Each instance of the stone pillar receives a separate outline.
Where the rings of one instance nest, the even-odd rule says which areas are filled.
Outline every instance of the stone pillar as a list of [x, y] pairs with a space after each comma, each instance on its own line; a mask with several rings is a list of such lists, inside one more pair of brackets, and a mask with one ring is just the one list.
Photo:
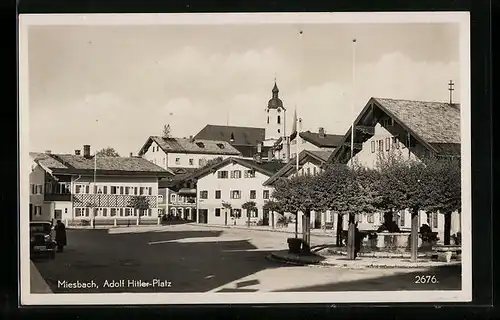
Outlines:
[[116, 228], [117, 224], [117, 220], [118, 219], [114, 218], [114, 225]]
[[139, 223], [139, 216], [136, 220], [136, 224], [138, 227]]

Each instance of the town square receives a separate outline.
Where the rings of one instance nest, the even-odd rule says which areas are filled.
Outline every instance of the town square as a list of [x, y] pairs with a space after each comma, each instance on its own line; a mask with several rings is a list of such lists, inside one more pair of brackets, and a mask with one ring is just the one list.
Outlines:
[[461, 291], [470, 284], [462, 275], [470, 260], [470, 218], [468, 173], [470, 141], [463, 140], [468, 83], [461, 73], [460, 23], [288, 23], [236, 24], [229, 29], [218, 20], [206, 25], [174, 24], [102, 25], [89, 19], [75, 25], [31, 25], [25, 32], [29, 41], [29, 141], [25, 156], [27, 189], [25, 220], [31, 241], [29, 257], [30, 290], [32, 294], [166, 293], [235, 293]]

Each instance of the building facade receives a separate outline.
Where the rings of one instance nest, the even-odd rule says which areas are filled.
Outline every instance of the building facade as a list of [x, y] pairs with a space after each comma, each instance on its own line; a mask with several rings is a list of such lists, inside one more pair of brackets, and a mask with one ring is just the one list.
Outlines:
[[[433, 102], [391, 99], [371, 98], [355, 121], [353, 162], [369, 168], [378, 168], [384, 163], [384, 159], [395, 156], [404, 159], [418, 160], [431, 155], [439, 157], [460, 157], [460, 106], [456, 104]], [[350, 143], [351, 139], [351, 127], [341, 141], [339, 148], [335, 149], [330, 157], [329, 162], [345, 163], [350, 165], [351, 161]], [[422, 210], [419, 214], [419, 226], [426, 224], [443, 239], [444, 227], [444, 215], [435, 213], [428, 214]], [[381, 214], [365, 215], [359, 217], [359, 227], [368, 230], [376, 230], [384, 221]], [[401, 229], [408, 232], [411, 228], [411, 214], [407, 209], [393, 214], [393, 218]], [[453, 234], [461, 230], [460, 216], [456, 211], [452, 216], [451, 229]]]
[[31, 188], [37, 192], [30, 197], [30, 215], [33, 220], [61, 220], [71, 224], [89, 223], [94, 224], [131, 224], [151, 222], [156, 224], [159, 215], [158, 208], [158, 182], [160, 178], [166, 178], [174, 174], [143, 159], [135, 157], [96, 157], [90, 154], [90, 146], [84, 146], [84, 155], [74, 154], [39, 154], [36, 160], [37, 164], [30, 175]]
[[272, 187], [263, 186], [263, 183], [284, 165], [280, 162], [275, 161], [261, 162], [246, 159], [230, 158], [195, 173], [192, 177], [197, 179], [197, 204], [198, 222], [201, 223], [221, 225], [243, 225], [247, 224], [249, 220], [248, 213], [244, 208], [244, 204], [250, 202], [255, 202], [255, 210], [250, 211], [250, 220], [252, 224], [258, 224], [269, 225], [269, 213], [263, 210], [264, 203], [269, 200], [272, 192]]

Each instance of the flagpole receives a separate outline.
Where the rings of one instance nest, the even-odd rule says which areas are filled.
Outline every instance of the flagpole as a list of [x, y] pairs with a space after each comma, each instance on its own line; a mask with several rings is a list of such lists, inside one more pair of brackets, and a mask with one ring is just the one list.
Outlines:
[[[303, 32], [301, 29], [299, 32], [300, 47], [299, 49], [301, 54], [300, 59], [299, 81], [298, 96], [299, 103], [298, 104], [300, 108], [300, 103], [302, 103], [301, 98], [302, 83], [303, 61], [304, 60], [303, 53]], [[300, 132], [301, 130], [300, 125], [301, 121], [299, 119], [298, 115], [297, 115], [296, 119], [296, 167], [297, 177], [299, 174], [299, 156]], [[298, 107], [296, 105], [296, 115], [297, 113], [298, 114]]]
[[352, 57], [353, 55], [352, 62], [352, 68], [353, 66], [352, 73], [352, 98], [351, 104], [352, 104], [351, 108], [352, 115], [351, 136], [351, 155], [350, 160], [351, 158], [351, 166], [353, 169], [354, 145], [355, 123], [355, 90], [355, 89], [356, 57], [356, 39], [351, 40], [353, 44], [352, 51]]

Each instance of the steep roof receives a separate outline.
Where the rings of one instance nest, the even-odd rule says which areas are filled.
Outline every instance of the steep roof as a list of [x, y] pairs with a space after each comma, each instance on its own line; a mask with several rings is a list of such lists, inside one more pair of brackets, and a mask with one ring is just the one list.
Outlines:
[[[299, 136], [306, 141], [318, 147], [323, 148], [335, 148], [339, 146], [344, 136], [335, 134], [322, 134], [309, 131], [300, 132]], [[295, 132], [290, 136], [291, 140], [295, 139], [297, 133]]]
[[[429, 149], [439, 154], [446, 155], [455, 155], [460, 154], [461, 135], [460, 132], [460, 104], [452, 104], [440, 102], [435, 102], [412, 100], [380, 98], [372, 98], [368, 102], [355, 121], [355, 127], [360, 121], [370, 110], [371, 105], [376, 105], [385, 113], [392, 118], [413, 136]], [[351, 128], [350, 126], [339, 145], [343, 145], [350, 138]], [[330, 161], [343, 149], [338, 147], [331, 155]]]
[[[313, 159], [317, 161], [321, 164], [323, 164], [327, 162], [329, 158], [333, 151], [316, 151], [304, 150], [299, 153], [299, 166], [301, 166]], [[287, 177], [296, 172], [296, 161], [290, 161], [272, 176], [267, 180], [265, 181], [263, 185], [266, 186], [272, 185], [278, 178], [283, 177]]]
[[280, 170], [285, 164], [279, 161], [275, 161], [265, 162], [267, 161], [259, 162], [253, 160], [238, 158], [230, 157], [222, 161], [200, 169], [195, 172], [187, 177], [187, 179], [198, 179], [210, 173], [231, 163], [237, 163], [250, 169], [254, 169], [254, 170], [270, 177]]
[[460, 106], [457, 104], [453, 104], [438, 102], [429, 102], [423, 101], [403, 100], [380, 98], [373, 98], [376, 102], [390, 113], [395, 118], [405, 125], [421, 138], [429, 143], [441, 143], [450, 144], [448, 143], [460, 144], [461, 140], [460, 129]]
[[44, 156], [40, 155], [34, 160], [44, 168], [49, 170], [54, 174], [93, 174], [95, 165], [97, 174], [137, 175], [142, 175], [164, 177], [173, 176], [172, 172], [164, 169], [151, 162], [139, 157], [97, 157], [94, 163], [94, 158], [87, 158], [80, 156], [69, 154], [45, 154]]
[[175, 175], [175, 176], [160, 180], [159, 183], [159, 187], [162, 188], [175, 186], [178, 183], [183, 181], [192, 174], [198, 170], [199, 170], [199, 168], [179, 167], [177, 168], [170, 168], [170, 169]]
[[143, 155], [154, 141], [165, 153], [170, 153], [174, 152], [178, 153], [199, 154], [236, 155], [234, 156], [242, 154], [227, 142], [223, 140], [190, 139], [184, 138], [165, 138], [157, 136], [150, 136], [139, 152], [139, 155]]
[[[207, 125], [199, 132], [194, 137], [195, 139], [220, 140], [229, 142], [233, 145], [246, 145], [257, 146], [261, 142], [265, 140], [265, 128], [245, 127], [232, 126], [214, 125]], [[231, 136], [234, 138], [234, 142], [230, 142]]]

